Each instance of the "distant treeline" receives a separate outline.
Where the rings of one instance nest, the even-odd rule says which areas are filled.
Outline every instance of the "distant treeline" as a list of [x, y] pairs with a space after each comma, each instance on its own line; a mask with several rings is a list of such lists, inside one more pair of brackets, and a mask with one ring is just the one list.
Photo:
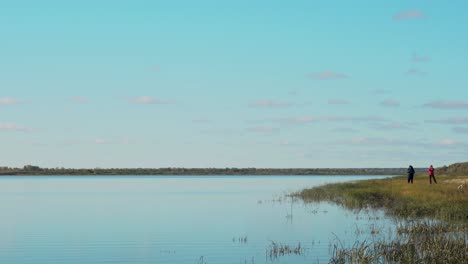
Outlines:
[[437, 171], [440, 173], [438, 174], [454, 175], [458, 176], [463, 175], [468, 175], [468, 162], [463, 162], [461, 163], [456, 163], [448, 166], [444, 166], [440, 168], [439, 167]]
[[0, 167], [0, 175], [400, 175], [406, 173], [406, 168], [308, 168], [286, 168], [282, 169], [262, 168], [106, 168], [84, 169], [62, 168], [43, 168], [36, 166], [27, 165], [22, 168], [18, 168]]

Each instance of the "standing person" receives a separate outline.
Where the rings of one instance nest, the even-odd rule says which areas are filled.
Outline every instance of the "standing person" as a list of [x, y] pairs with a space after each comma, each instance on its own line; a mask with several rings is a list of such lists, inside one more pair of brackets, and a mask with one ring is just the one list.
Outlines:
[[432, 183], [432, 178], [434, 181], [436, 185], [437, 183], [437, 182], [435, 178], [435, 168], [434, 170], [433, 165], [430, 165], [429, 170], [428, 168], [428, 172], [430, 183], [431, 185]]
[[414, 167], [413, 169], [412, 165], [409, 165], [409, 168], [407, 169], [408, 179], [408, 183], [409, 183], [413, 184], [413, 180], [415, 172]]

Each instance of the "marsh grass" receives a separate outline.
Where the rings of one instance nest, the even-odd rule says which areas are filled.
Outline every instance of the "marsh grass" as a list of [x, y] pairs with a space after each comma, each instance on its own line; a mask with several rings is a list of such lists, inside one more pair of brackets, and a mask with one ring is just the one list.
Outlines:
[[197, 264], [207, 264], [207, 262], [205, 260], [204, 256], [200, 256], [200, 257], [197, 262]]
[[407, 223], [398, 226], [397, 238], [390, 240], [386, 240], [382, 238], [370, 241], [365, 240], [361, 241], [357, 241], [351, 246], [344, 246], [340, 240], [336, 238], [333, 248], [332, 257], [329, 263], [389, 263], [444, 263], [455, 264], [468, 263], [468, 251], [467, 236], [465, 232], [458, 230], [454, 230], [453, 226], [437, 223], [423, 222]]
[[267, 258], [271, 260], [275, 260], [282, 256], [291, 255], [303, 255], [304, 253], [304, 249], [301, 244], [300, 241], [297, 246], [292, 246], [285, 244], [272, 241], [266, 253]]
[[320, 202], [325, 201], [334, 203], [349, 209], [382, 209], [390, 216], [404, 221], [395, 227], [395, 237], [388, 241], [381, 238], [370, 241], [357, 241], [350, 247], [346, 247], [339, 243], [334, 243], [332, 256], [330, 263], [451, 263], [455, 264], [468, 263], [468, 191], [458, 187], [468, 181], [468, 176], [436, 176], [439, 184], [430, 185], [427, 175], [417, 175], [414, 180], [414, 184], [408, 184], [405, 177], [401, 177], [332, 184], [312, 188], [292, 195], [303, 199], [306, 202]]
[[449, 233], [463, 233], [467, 231], [465, 226], [461, 225], [456, 225], [438, 221], [424, 220], [419, 221], [412, 221], [402, 224], [397, 225], [396, 231], [398, 235], [411, 235], [415, 234], [424, 235], [437, 235]]
[[422, 175], [417, 175], [414, 180], [414, 184], [408, 184], [405, 177], [399, 177], [332, 184], [311, 188], [292, 195], [301, 198], [307, 202], [316, 201], [314, 202], [327, 201], [352, 209], [379, 208], [383, 209], [392, 216], [407, 218], [416, 218], [429, 217], [441, 220], [461, 222], [468, 222], [468, 192], [462, 192], [457, 189], [461, 182], [468, 180], [468, 176], [459, 176], [455, 177], [443, 176], [437, 176], [438, 184], [429, 184], [428, 176]]
[[235, 237], [232, 238], [232, 242], [236, 242], [236, 241], [240, 244], [247, 244], [248, 240], [248, 237], [246, 236], [242, 236], [237, 238]]
[[372, 244], [365, 241], [362, 242], [356, 241], [352, 247], [344, 247], [339, 241], [333, 245], [333, 250], [332, 257], [328, 263], [334, 264], [355, 263], [378, 263], [379, 257], [372, 245]]

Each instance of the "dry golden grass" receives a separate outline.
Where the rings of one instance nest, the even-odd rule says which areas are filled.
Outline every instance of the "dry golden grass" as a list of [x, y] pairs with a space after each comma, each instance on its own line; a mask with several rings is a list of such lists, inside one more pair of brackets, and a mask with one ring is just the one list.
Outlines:
[[300, 197], [306, 201], [330, 201], [344, 206], [350, 208], [363, 208], [367, 207], [382, 208], [392, 215], [404, 217], [431, 217], [444, 220], [455, 221], [468, 221], [468, 185], [461, 189], [458, 188], [462, 182], [468, 181], [468, 176], [436, 176], [438, 184], [429, 184], [429, 177], [426, 175], [416, 175], [413, 184], [408, 184], [406, 177], [398, 177], [382, 179], [366, 180], [355, 182], [332, 184], [327, 185], [305, 190], [295, 195]]

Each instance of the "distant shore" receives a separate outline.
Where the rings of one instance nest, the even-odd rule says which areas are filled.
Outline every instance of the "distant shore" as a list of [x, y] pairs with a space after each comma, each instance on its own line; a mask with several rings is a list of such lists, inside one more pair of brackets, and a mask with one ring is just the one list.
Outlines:
[[28, 165], [23, 168], [16, 168], [0, 167], [0, 176], [4, 175], [7, 176], [21, 175], [25, 176], [30, 175], [400, 175], [405, 173], [406, 168], [286, 168], [282, 169], [264, 168], [128, 168], [124, 169], [116, 168], [75, 169], [71, 168], [42, 168], [35, 166]]

